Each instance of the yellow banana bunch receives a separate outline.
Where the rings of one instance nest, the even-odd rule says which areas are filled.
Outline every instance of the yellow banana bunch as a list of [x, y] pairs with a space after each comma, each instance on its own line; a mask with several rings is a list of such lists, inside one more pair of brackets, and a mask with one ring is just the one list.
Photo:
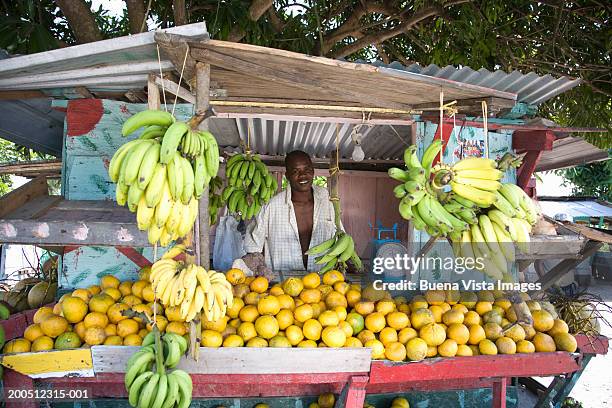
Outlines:
[[236, 154], [229, 158], [226, 165], [226, 171], [227, 185], [224, 189], [221, 195], [222, 202], [226, 202], [229, 211], [238, 215], [238, 217], [244, 220], [250, 219], [258, 214], [262, 206], [268, 202], [272, 196], [276, 193], [278, 186], [276, 179], [269, 171], [258, 155], [248, 154]]
[[122, 130], [123, 136], [127, 136], [144, 127], [139, 137], [120, 146], [109, 163], [109, 177], [116, 185], [116, 200], [119, 205], [127, 205], [131, 212], [137, 212], [137, 223], [140, 230], [147, 231], [149, 242], [153, 245], [158, 242], [162, 246], [166, 246], [171, 242], [188, 234], [192, 227], [198, 212], [198, 200], [205, 188], [218, 172], [219, 162], [219, 149], [216, 141], [211, 132], [192, 130], [186, 122], [177, 122], [173, 116], [164, 111], [146, 110], [134, 115], [124, 122]]

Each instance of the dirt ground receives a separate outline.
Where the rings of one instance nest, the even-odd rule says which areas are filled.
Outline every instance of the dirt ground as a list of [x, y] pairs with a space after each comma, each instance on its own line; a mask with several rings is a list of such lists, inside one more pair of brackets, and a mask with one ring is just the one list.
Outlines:
[[[612, 350], [606, 355], [598, 356], [592, 359], [574, 388], [570, 394], [571, 397], [581, 402], [584, 408], [601, 408], [612, 407]], [[588, 289], [591, 293], [599, 295], [605, 300], [608, 305], [612, 306], [612, 284], [594, 280]], [[537, 397], [525, 389], [520, 391], [519, 408], [532, 408], [537, 401]], [[612, 339], [612, 328], [602, 324], [602, 333]], [[547, 385], [553, 378], [537, 379]], [[612, 314], [608, 313], [607, 318], [612, 323]]]

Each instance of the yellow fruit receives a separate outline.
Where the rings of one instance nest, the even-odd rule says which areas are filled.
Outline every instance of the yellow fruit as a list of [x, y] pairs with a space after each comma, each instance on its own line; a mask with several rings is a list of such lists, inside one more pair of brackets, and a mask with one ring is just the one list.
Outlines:
[[151, 266], [146, 266], [142, 268], [141, 268], [138, 274], [140, 280], [147, 280], [147, 282], [150, 278], [151, 270]]
[[314, 319], [318, 319], [318, 318], [322, 312], [326, 311], [326, 307], [323, 306], [319, 303], [315, 303], [311, 304], [313, 311], [313, 317]]
[[[65, 332], [59, 336], [55, 339], [54, 348], [57, 349], [66, 349], [77, 348], [81, 346], [82, 340], [79, 334], [75, 332]], [[84, 332], [83, 335], [84, 338]]]
[[263, 348], [268, 347], [268, 342], [264, 339], [259, 337], [255, 337], [251, 339], [246, 343], [246, 347], [248, 347]]
[[139, 330], [139, 324], [133, 319], [130, 318], [119, 321], [117, 324], [117, 335], [118, 335], [124, 338], [131, 334], [137, 334]]
[[[149, 321], [152, 317], [152, 311], [150, 307], [148, 305], [144, 304], [133, 305], [132, 309], [134, 312], [146, 314], [144, 315], [147, 316], [147, 320], [145, 321]], [[140, 317], [136, 317], [137, 316], [133, 317], [133, 319], [140, 323], [143, 323], [143, 319]]]
[[237, 329], [230, 325], [228, 325], [224, 331], [220, 333], [224, 340], [227, 336], [234, 334], [237, 334]]
[[96, 285], [92, 285], [86, 289], [93, 295], [99, 294], [101, 291], [101, 290], [100, 286]]
[[413, 312], [420, 309], [426, 309], [430, 306], [424, 296], [420, 295], [416, 295], [411, 299], [410, 303], [411, 311]]
[[335, 291], [330, 291], [325, 298], [325, 303], [328, 309], [332, 309], [338, 306], [341, 306], [346, 308], [348, 305], [347, 301], [345, 297], [345, 296], [340, 293]]
[[233, 334], [226, 337], [223, 342], [223, 347], [244, 347], [244, 342], [243, 340], [240, 336]]
[[428, 346], [427, 355], [427, 357], [431, 358], [432, 357], [436, 357], [438, 354], [437, 347], [435, 346]]
[[452, 306], [453, 305], [457, 304], [460, 300], [461, 295], [460, 291], [456, 290], [447, 290], [445, 291], [445, 295], [446, 303], [447, 303]]
[[294, 324], [294, 319], [293, 314], [290, 310], [286, 309], [281, 309], [276, 315], [276, 320], [278, 321], [280, 330], [284, 330], [288, 327]]
[[122, 295], [118, 288], [107, 288], [103, 290], [102, 293], [107, 295], [111, 297], [114, 301], [115, 302], [119, 301], [122, 297]]
[[282, 294], [278, 296], [277, 296], [281, 309], [287, 309], [293, 311], [295, 308], [295, 302], [292, 297], [286, 294]]
[[118, 288], [121, 282], [120, 283], [119, 279], [112, 275], [106, 275], [100, 278], [100, 286], [102, 289], [111, 288]]
[[342, 321], [346, 320], [347, 316], [347, 311], [346, 307], [341, 306], [337, 306], [332, 309], [337, 315], [340, 321]]
[[365, 327], [374, 333], [378, 333], [385, 327], [386, 323], [385, 316], [379, 312], [375, 312], [370, 314], [365, 317]]
[[236, 285], [233, 288], [233, 293], [236, 298], [242, 298], [247, 294], [250, 292], [250, 288], [248, 284], [247, 284], [245, 279], [245, 283]]
[[243, 338], [244, 341], [247, 342], [258, 335], [255, 326], [252, 322], [242, 322], [237, 329], [236, 334]]
[[473, 354], [473, 352], [469, 345], [462, 344], [460, 345], [458, 345], [457, 348], [456, 356], [472, 356]]
[[457, 353], [458, 349], [458, 345], [456, 341], [452, 339], [446, 339], [443, 343], [438, 346], [437, 351], [438, 354], [443, 357], [454, 357]]
[[275, 317], [268, 315], [258, 317], [255, 323], [255, 328], [259, 336], [265, 339], [270, 339], [278, 334], [279, 330], [279, 326], [277, 321]]
[[142, 299], [147, 302], [153, 302], [155, 299], [155, 294], [150, 283], [143, 288], [142, 293]]
[[285, 331], [285, 335], [293, 347], [299, 344], [304, 338], [304, 336], [301, 328], [295, 325], [290, 325], [292, 326], [287, 327]]
[[320, 284], [321, 280], [319, 274], [315, 272], [312, 272], [302, 277], [302, 279], [303, 287], [307, 289], [313, 289], [317, 288]]
[[275, 315], [279, 313], [280, 309], [280, 304], [278, 300], [275, 296], [266, 296], [259, 299], [257, 305], [258, 313], [261, 315]]
[[212, 330], [204, 329], [201, 334], [201, 346], [206, 347], [220, 347], [223, 343], [223, 338], [219, 332]]
[[3, 353], [18, 353], [29, 352], [31, 349], [31, 343], [29, 340], [22, 338], [17, 338], [9, 341], [5, 344], [3, 349]]
[[74, 331], [80, 338], [82, 341], [84, 338], [84, 337], [86, 329], [84, 322], [80, 322], [74, 325]]
[[320, 407], [321, 408], [333, 408], [335, 404], [335, 398], [333, 394], [331, 393], [324, 393], [326, 394], [322, 394], [318, 397], [317, 402]]
[[337, 313], [331, 310], [328, 310], [323, 312], [319, 315], [318, 320], [321, 324], [323, 327], [330, 326], [336, 326], [339, 324], [340, 320]]
[[73, 323], [77, 323], [83, 320], [88, 310], [88, 305], [84, 300], [79, 297], [69, 296], [65, 298], [61, 304], [62, 313], [68, 322]]
[[483, 339], [478, 345], [479, 353], [483, 355], [496, 355], [498, 352], [496, 345], [491, 340], [487, 339]]
[[143, 338], [150, 332], [146, 329], [144, 328], [138, 331], [140, 332], [136, 333], [142, 338]]
[[125, 282], [121, 282], [118, 288], [122, 296], [127, 296], [132, 294], [132, 290], [131, 290], [133, 283], [132, 281], [123, 281]]
[[486, 337], [488, 339], [494, 341], [503, 336], [503, 330], [499, 324], [495, 323], [486, 323], [483, 327], [485, 331]]
[[367, 349], [367, 347], [372, 348], [372, 359], [384, 359], [385, 357], [385, 349], [384, 345], [378, 340], [374, 339], [366, 342], [364, 345]]
[[299, 296], [300, 300], [301, 300], [305, 303], [309, 303], [311, 304], [320, 302], [322, 298], [322, 296], [321, 292], [317, 289], [305, 289], [303, 290], [302, 290]]
[[69, 326], [67, 320], [63, 317], [55, 315], [49, 316], [40, 323], [40, 328], [44, 334], [49, 337], [54, 338], [67, 331]]
[[257, 277], [251, 282], [249, 286], [251, 291], [253, 292], [260, 293], [260, 294], [266, 292], [268, 288], [269, 284], [268, 280], [264, 277], [262, 276], [258, 276], [260, 277]]
[[427, 355], [428, 350], [428, 346], [426, 342], [422, 339], [417, 337], [409, 340], [406, 344], [406, 350], [407, 358], [412, 361], [419, 361], [424, 359]]
[[493, 309], [493, 304], [490, 302], [484, 301], [480, 301], [476, 303], [475, 307], [475, 311], [481, 316], [489, 312]]
[[556, 350], [563, 351], [574, 353], [577, 349], [577, 344], [576, 340], [574, 336], [566, 332], [559, 332], [553, 336], [554, 341], [556, 346]]
[[533, 327], [532, 325], [528, 325], [520, 323], [520, 326], [524, 329], [525, 333], [525, 339], [528, 340], [532, 340], [536, 333], [536, 331]]
[[486, 333], [483, 327], [479, 325], [471, 325], [468, 327], [470, 334], [470, 336], [468, 342], [472, 345], [478, 345], [482, 340], [486, 338]]
[[316, 341], [320, 339], [323, 328], [320, 322], [314, 319], [310, 319], [305, 321], [302, 328], [302, 332], [305, 338]]
[[123, 345], [123, 340], [120, 336], [116, 335], [111, 335], [113, 336], [108, 336], [105, 340], [103, 344], [106, 345], [115, 346], [119, 346]]
[[259, 314], [257, 307], [253, 305], [247, 305], [243, 307], [239, 313], [239, 317], [241, 321], [246, 322], [253, 322], [258, 318]]
[[445, 292], [442, 290], [428, 290], [425, 294], [425, 299], [428, 303], [430, 305], [440, 305], [445, 302], [446, 296]]
[[361, 292], [357, 290], [353, 289], [349, 289], [347, 293], [345, 295], [349, 307], [354, 307], [361, 299]]
[[304, 286], [301, 279], [293, 277], [284, 281], [282, 288], [285, 293], [293, 297], [299, 296], [301, 292], [304, 288]]
[[52, 350], [54, 346], [54, 341], [52, 338], [43, 335], [34, 340], [31, 345], [30, 350], [31, 351], [33, 352], [40, 351]]
[[449, 310], [442, 315], [442, 320], [445, 325], [449, 326], [453, 324], [462, 324], [464, 319], [464, 314], [456, 310]]
[[428, 346], [438, 346], [443, 343], [446, 338], [446, 333], [444, 328], [439, 324], [434, 323], [430, 323], [419, 330], [419, 337], [426, 341]]
[[394, 342], [385, 345], [385, 356], [388, 360], [395, 361], [404, 361], [406, 358], [406, 348], [402, 343], [398, 342]]
[[243, 271], [239, 269], [235, 268], [232, 268], [228, 270], [225, 274], [227, 281], [234, 285], [240, 284], [245, 282], [246, 277]]
[[427, 325], [435, 322], [433, 314], [430, 310], [426, 309], [418, 309], [413, 311], [410, 317], [411, 324], [416, 330], [420, 330], [423, 327]]
[[500, 307], [505, 311], [512, 307], [512, 304], [508, 299], [504, 298], [498, 298], [494, 303], [495, 306], [499, 306]]
[[519, 353], [534, 353], [535, 351], [535, 346], [530, 341], [526, 340], [522, 340], [516, 343], [516, 352]]
[[465, 312], [463, 324], [467, 326], [478, 324], [481, 324], [481, 318], [479, 314], [475, 311], [468, 311], [466, 314]]
[[454, 304], [451, 309], [451, 310], [460, 312], [463, 314], [469, 313], [467, 307], [461, 304]]
[[107, 337], [103, 327], [93, 326], [87, 328], [85, 332], [84, 340], [86, 344], [91, 345], [98, 345], [103, 343]]
[[303, 304], [303, 305], [296, 307], [293, 313], [294, 313], [294, 319], [299, 322], [304, 322], [312, 318], [314, 313], [312, 306], [309, 304]]
[[474, 308], [479, 299], [478, 300], [478, 296], [475, 293], [471, 292], [461, 292], [460, 300], [459, 304], [460, 303], [467, 307], [469, 310]]
[[444, 313], [445, 313], [451, 310], [451, 306], [447, 303], [445, 302], [439, 305]]
[[332, 290], [333, 292], [333, 286], [323, 284], [318, 287], [317, 290], [319, 290], [322, 296], [322, 298], [325, 298]]
[[244, 307], [244, 303], [242, 299], [240, 298], [234, 298], [234, 300], [232, 306], [227, 308], [226, 315], [233, 319], [238, 318], [240, 310]]
[[504, 336], [509, 338], [513, 340], [515, 343], [525, 339], [525, 331], [522, 326], [521, 327], [518, 323], [510, 328], [504, 327]]
[[299, 348], [316, 348], [318, 347], [316, 342], [312, 340], [308, 340], [308, 339], [300, 342], [297, 346]]
[[115, 300], [109, 295], [104, 293], [93, 295], [89, 302], [89, 311], [94, 312], [107, 313], [108, 309], [114, 304], [115, 304]]
[[74, 297], [78, 297], [86, 303], [88, 303], [93, 294], [88, 289], [80, 288], [74, 290], [71, 295]]
[[250, 292], [245, 295], [243, 299], [246, 305], [253, 305], [257, 306], [259, 299], [263, 297], [263, 295], [259, 293], [255, 292]]
[[409, 403], [407, 399], [402, 397], [398, 397], [394, 399], [393, 400], [390, 408], [410, 408]]
[[471, 348], [472, 354], [473, 356], [480, 355], [480, 353], [478, 345], [469, 345], [470, 350]]
[[569, 329], [567, 323], [560, 319], [555, 319], [554, 322], [553, 327], [546, 333], [554, 337], [556, 335], [562, 333], [569, 333]]
[[174, 321], [167, 324], [165, 332], [169, 333], [175, 333], [182, 336], [186, 334], [188, 330], [186, 324], [183, 322], [178, 322]]
[[386, 345], [391, 343], [398, 342], [398, 334], [396, 330], [390, 327], [385, 327], [380, 332], [378, 337], [381, 342], [386, 346]]
[[107, 336], [112, 336], [117, 335], [116, 326], [115, 324], [108, 324], [104, 329]]
[[396, 310], [396, 304], [391, 300], [381, 300], [376, 303], [376, 312], [382, 313], [382, 314], [386, 316], [388, 314]]
[[289, 341], [286, 337], [279, 334], [269, 340], [268, 345], [269, 347], [276, 348], [288, 348], [292, 347], [291, 343]]
[[131, 295], [136, 296], [134, 297], [142, 298], [142, 294], [144, 287], [145, 287], [150, 284], [148, 280], [139, 280], [135, 282], [134, 282], [131, 287]]
[[442, 316], [445, 312], [441, 305], [433, 305], [428, 308], [430, 310], [434, 317], [434, 322], [439, 323], [443, 322], [442, 321]]
[[513, 340], [508, 337], [499, 337], [495, 342], [497, 348], [499, 353], [502, 354], [515, 354], [516, 352], [516, 344]]
[[[163, 315], [158, 314], [155, 319], [158, 329], [162, 332], [164, 332], [169, 322], [168, 321]], [[152, 325], [148, 322], [146, 326], [147, 330], [152, 331]]]
[[363, 345], [359, 339], [351, 336], [352, 337], [347, 337], [346, 341], [343, 347], [348, 348], [361, 348], [364, 346]]
[[338, 325], [338, 327], [344, 331], [347, 337], [351, 337], [352, 336], [354, 332], [352, 327], [348, 322], [344, 321], [340, 321]]
[[447, 331], [447, 337], [454, 340], [459, 345], [465, 344], [469, 341], [470, 337], [470, 332], [468, 328], [464, 325], [455, 323], [448, 326]]
[[40, 324], [45, 318], [50, 316], [54, 314], [52, 308], [50, 307], [45, 306], [40, 308], [35, 312], [35, 313], [33, 317], [33, 322], [37, 324]]
[[279, 297], [278, 296], [280, 295], [285, 294], [282, 288], [279, 284], [277, 284], [270, 288], [269, 293], [270, 295]]
[[374, 302], [365, 301], [361, 301], [354, 305], [354, 307], [355, 311], [363, 316], [370, 314], [375, 310], [375, 306]]
[[323, 279], [322, 279], [324, 284], [327, 285], [333, 286], [336, 282], [342, 282], [345, 280], [344, 275], [340, 272], [336, 270], [332, 270], [327, 272], [323, 275]]
[[106, 314], [98, 312], [91, 312], [86, 315], [83, 321], [85, 328], [89, 328], [94, 326], [101, 327], [105, 327], [108, 323], [108, 318]]
[[28, 340], [28, 341], [33, 342], [40, 337], [44, 336], [44, 334], [40, 326], [40, 325], [35, 323], [27, 327], [24, 332], [23, 337]]
[[110, 307], [106, 313], [111, 323], [116, 324], [120, 321], [129, 318], [121, 313], [124, 311], [130, 310], [129, 306], [123, 303], [116, 303]]
[[[546, 332], [550, 330], [554, 327], [555, 322], [552, 316], [548, 311], [544, 310], [536, 310], [532, 312], [533, 326], [536, 331], [542, 332]], [[537, 344], [536, 347], [537, 350]]]
[[501, 314], [497, 311], [495, 309], [484, 314], [482, 317], [484, 323], [493, 323], [497, 324], [501, 326], [502, 324], [503, 319]]
[[369, 330], [365, 329], [367, 330], [361, 330], [357, 336], [357, 337], [363, 344], [367, 343], [370, 340], [375, 340], [376, 338], [375, 334]]
[[136, 334], [131, 334], [123, 338], [123, 345], [128, 346], [140, 346], [142, 343], [143, 338], [140, 335]]
[[400, 330], [398, 334], [398, 341], [404, 344], [405, 344], [410, 340], [414, 338], [418, 337], [418, 334], [414, 328], [405, 328], [401, 330]]
[[227, 318], [223, 317], [224, 318], [220, 318], [216, 321], [209, 321], [204, 319], [202, 322], [202, 327], [203, 329], [214, 330], [220, 332], [220, 333], [224, 331], [227, 327], [227, 322], [228, 322]]

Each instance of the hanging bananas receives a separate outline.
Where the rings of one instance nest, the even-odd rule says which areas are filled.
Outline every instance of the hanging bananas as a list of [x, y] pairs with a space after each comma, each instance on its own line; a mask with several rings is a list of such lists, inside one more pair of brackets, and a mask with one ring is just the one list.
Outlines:
[[116, 182], [116, 200], [119, 205], [127, 205], [130, 211], [137, 213], [138, 229], [148, 231], [149, 242], [153, 245], [158, 242], [162, 246], [167, 246], [170, 242], [187, 235], [194, 223], [198, 213], [198, 200], [206, 187], [217, 173], [219, 165], [219, 149], [216, 141], [211, 132], [192, 130], [186, 122], [176, 122], [172, 115], [164, 111], [146, 110], [134, 115], [124, 122], [122, 130], [123, 136], [127, 136], [144, 127], [138, 139], [130, 141], [119, 147], [111, 159], [108, 170], [111, 181]]
[[166, 368], [173, 368], [177, 366], [181, 357], [187, 351], [187, 340], [175, 333], [166, 333], [156, 342], [155, 337], [160, 335], [156, 326], [143, 340], [140, 350], [130, 357], [127, 363], [124, 379], [126, 389], [128, 393], [129, 404], [134, 407], [156, 408], [187, 407], [191, 404], [193, 386], [191, 378], [185, 371], [177, 369], [167, 373]]
[[240, 219], [245, 220], [250, 219], [258, 214], [262, 206], [268, 202], [278, 189], [278, 185], [276, 180], [269, 171], [258, 155], [247, 154], [236, 154], [227, 160], [226, 171], [227, 185], [224, 189], [221, 195], [221, 200], [227, 203], [229, 212], [237, 214]]
[[213, 225], [217, 223], [218, 219], [219, 210], [223, 208], [226, 204], [223, 200], [221, 196], [221, 191], [218, 192], [218, 190], [222, 190], [223, 184], [223, 180], [218, 176], [214, 177], [209, 184], [209, 224]]
[[362, 269], [362, 263], [355, 250], [355, 245], [352, 237], [344, 232], [339, 231], [331, 238], [309, 249], [306, 253], [308, 255], [319, 255], [315, 260], [316, 265], [324, 265], [318, 273], [324, 273], [333, 269], [339, 269], [346, 270], [346, 262], [350, 260], [357, 269]]
[[[206, 271], [203, 267], [191, 264], [187, 265], [168, 257], [159, 260], [153, 264], [149, 278], [153, 289], [163, 305], [180, 307], [181, 318], [188, 322], [194, 319], [198, 313], [203, 312], [207, 320], [216, 321], [225, 315], [227, 308], [233, 306], [233, 294], [231, 285], [226, 279], [224, 274], [212, 270]], [[173, 251], [173, 258], [182, 250]]]

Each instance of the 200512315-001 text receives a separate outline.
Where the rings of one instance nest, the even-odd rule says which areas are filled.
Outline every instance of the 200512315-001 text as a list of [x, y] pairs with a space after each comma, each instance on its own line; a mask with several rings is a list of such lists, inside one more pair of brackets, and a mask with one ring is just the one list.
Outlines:
[[66, 389], [30, 389], [4, 388], [4, 395], [7, 400], [69, 400], [88, 399], [90, 395], [90, 391], [84, 388]]

